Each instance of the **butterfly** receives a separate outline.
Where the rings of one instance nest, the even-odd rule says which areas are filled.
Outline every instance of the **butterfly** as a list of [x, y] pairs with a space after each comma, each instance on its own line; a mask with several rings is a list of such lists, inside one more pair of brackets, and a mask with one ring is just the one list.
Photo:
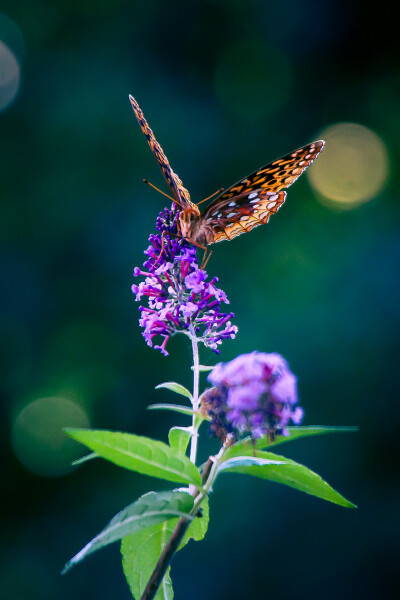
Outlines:
[[[178, 176], [172, 169], [167, 158], [144, 117], [139, 105], [133, 97], [129, 96], [131, 104], [139, 124], [160, 167], [173, 196], [172, 200], [181, 208], [179, 215], [179, 236], [196, 246], [205, 250], [202, 266], [204, 267], [211, 254], [208, 246], [224, 240], [229, 240], [258, 226], [267, 223], [271, 214], [276, 213], [286, 198], [286, 191], [320, 153], [325, 142], [321, 140], [315, 141], [257, 170], [220, 193], [201, 214], [197, 204], [191, 201], [189, 193]], [[206, 262], [205, 260], [207, 251], [209, 254]]]

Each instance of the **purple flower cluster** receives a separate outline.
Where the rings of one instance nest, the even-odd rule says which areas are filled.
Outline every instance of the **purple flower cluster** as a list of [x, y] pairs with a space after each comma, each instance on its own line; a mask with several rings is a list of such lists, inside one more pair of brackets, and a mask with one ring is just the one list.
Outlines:
[[206, 391], [202, 398], [202, 407], [211, 418], [211, 431], [223, 440], [229, 432], [237, 438], [239, 434], [248, 433], [255, 439], [266, 435], [287, 434], [286, 427], [290, 421], [299, 425], [303, 416], [303, 409], [296, 405], [298, 401], [297, 390], [297, 381], [284, 358], [276, 353], [253, 352], [249, 354], [240, 355], [228, 363], [218, 363], [208, 377], [214, 387]]
[[163, 339], [162, 344], [154, 346], [167, 356], [166, 345], [169, 337], [177, 333], [182, 333], [192, 336], [194, 335], [208, 347], [218, 353], [218, 347], [224, 338], [234, 338], [238, 328], [232, 325], [230, 320], [235, 314], [220, 312], [221, 303], [229, 304], [226, 294], [214, 285], [219, 280], [215, 277], [207, 283], [207, 273], [198, 266], [196, 249], [182, 238], [176, 239], [178, 211], [173, 208], [171, 210], [165, 209], [159, 215], [156, 225], [159, 234], [150, 235], [149, 240], [150, 244], [145, 253], [148, 257], [142, 269], [135, 267], [134, 276], [141, 276], [145, 278], [139, 285], [133, 285], [132, 290], [138, 302], [147, 295], [147, 306], [140, 306], [141, 315], [140, 324], [144, 329], [143, 334], [148, 345], [153, 346], [153, 338], [160, 335]]

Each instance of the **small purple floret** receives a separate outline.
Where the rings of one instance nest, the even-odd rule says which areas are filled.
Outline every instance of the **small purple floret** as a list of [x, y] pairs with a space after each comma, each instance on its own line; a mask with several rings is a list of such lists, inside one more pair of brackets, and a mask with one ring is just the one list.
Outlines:
[[132, 286], [137, 302], [147, 295], [147, 306], [140, 306], [141, 315], [140, 324], [144, 329], [143, 335], [148, 345], [153, 346], [153, 338], [161, 335], [162, 343], [154, 346], [167, 356], [166, 344], [170, 336], [179, 333], [194, 335], [208, 347], [218, 353], [218, 347], [225, 338], [234, 338], [238, 329], [230, 322], [234, 314], [220, 312], [221, 303], [229, 304], [226, 294], [215, 286], [217, 277], [207, 283], [207, 273], [198, 266], [196, 249], [185, 240], [176, 238], [178, 213], [177, 209], [164, 209], [157, 218], [156, 227], [160, 234], [153, 234], [149, 236], [150, 245], [144, 252], [147, 256], [143, 270], [135, 266], [134, 275], [144, 277], [144, 281]]
[[228, 363], [218, 363], [207, 379], [215, 386], [203, 394], [203, 405], [211, 419], [211, 430], [221, 438], [232, 432], [236, 437], [242, 434], [247, 433], [256, 438], [268, 435], [272, 437], [276, 434], [287, 435], [287, 425], [291, 422], [299, 424], [303, 417], [303, 409], [298, 406], [297, 381], [284, 358], [276, 353], [253, 352], [241, 355]]

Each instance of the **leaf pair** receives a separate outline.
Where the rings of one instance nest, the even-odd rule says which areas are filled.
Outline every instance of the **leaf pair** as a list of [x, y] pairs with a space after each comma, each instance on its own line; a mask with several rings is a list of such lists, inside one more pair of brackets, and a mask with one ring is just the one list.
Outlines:
[[[190, 416], [196, 415], [195, 422], [195, 427], [198, 428], [204, 420], [209, 420], [209, 418], [196, 411], [190, 407], [175, 404], [157, 403], [158, 404], [149, 405], [147, 410], [166, 410], [183, 414]], [[193, 397], [187, 388], [175, 382], [167, 382], [157, 385], [155, 389], [167, 389], [190, 399], [190, 400], [193, 405]], [[203, 367], [199, 370], [210, 370], [214, 367]]]
[[[194, 500], [189, 493], [178, 491], [158, 493], [150, 492], [128, 506], [115, 516], [105, 528], [65, 565], [63, 573], [95, 551], [117, 540], [123, 539], [121, 548], [124, 572], [135, 598], [140, 597], [165, 545], [177, 523], [179, 516], [193, 519], [180, 546], [181, 549], [191, 538], [198, 540], [204, 538], [208, 525], [208, 499], [204, 499], [202, 504], [203, 514], [201, 518], [190, 516]], [[170, 445], [142, 436], [117, 432], [98, 430], [72, 429], [65, 430], [69, 436], [90, 448], [95, 454], [120, 466], [137, 472], [171, 481], [201, 486], [200, 470], [184, 455], [190, 438], [189, 428], [171, 428], [169, 436]], [[173, 594], [169, 569], [155, 598], [172, 600]]]
[[[193, 509], [194, 501], [193, 497], [188, 493], [176, 490], [168, 492], [149, 492], [119, 512], [98, 535], [94, 538], [66, 564], [62, 572], [64, 574], [92, 553], [114, 542], [122, 539], [121, 550], [123, 561], [123, 570], [135, 598], [140, 598], [162, 552], [178, 521], [178, 517], [186, 517], [192, 521], [180, 545], [179, 550], [185, 546], [190, 539], [201, 540], [205, 536], [209, 522], [208, 499], [203, 500], [201, 517], [194, 517], [189, 514]], [[162, 584], [156, 596], [157, 600], [171, 600], [173, 596], [172, 584], [169, 575], [169, 567]]]

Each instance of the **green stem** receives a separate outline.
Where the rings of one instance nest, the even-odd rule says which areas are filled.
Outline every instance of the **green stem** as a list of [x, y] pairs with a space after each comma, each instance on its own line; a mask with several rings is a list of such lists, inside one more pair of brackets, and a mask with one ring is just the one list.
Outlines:
[[[141, 597], [141, 600], [153, 600], [164, 577], [170, 563], [192, 521], [186, 518], [180, 518], [166, 545]], [[203, 471], [202, 480], [203, 488], [201, 492], [197, 487], [193, 494], [195, 499], [194, 506], [188, 515], [195, 516], [202, 502], [209, 492], [216, 477], [219, 463], [225, 448], [224, 446], [216, 456], [209, 458]]]
[[[197, 337], [192, 324], [189, 328], [191, 343], [192, 341], [193, 363], [193, 387], [192, 402], [193, 410], [195, 411], [192, 417], [192, 430], [190, 450], [190, 461], [196, 464], [198, 434], [196, 424], [196, 414], [198, 410], [199, 402], [199, 354]], [[196, 486], [190, 486], [190, 494], [194, 492]]]
[[[192, 520], [185, 518], [180, 518], [166, 545], [142, 595], [141, 600], [152, 600], [155, 596], [169, 565], [183, 538]], [[196, 419], [199, 406], [199, 358], [198, 341], [193, 325], [189, 325], [189, 335], [192, 343], [193, 359], [193, 387], [192, 404], [194, 412], [192, 419], [191, 431], [192, 430], [190, 450], [190, 460], [196, 465], [198, 433], [199, 424], [196, 426]], [[210, 491], [217, 475], [218, 467], [225, 447], [222, 447], [219, 453], [215, 456], [209, 458], [203, 471], [202, 478], [202, 488], [200, 489], [194, 485], [189, 485], [189, 491], [194, 498], [194, 506], [188, 515], [195, 516], [201, 504]]]

